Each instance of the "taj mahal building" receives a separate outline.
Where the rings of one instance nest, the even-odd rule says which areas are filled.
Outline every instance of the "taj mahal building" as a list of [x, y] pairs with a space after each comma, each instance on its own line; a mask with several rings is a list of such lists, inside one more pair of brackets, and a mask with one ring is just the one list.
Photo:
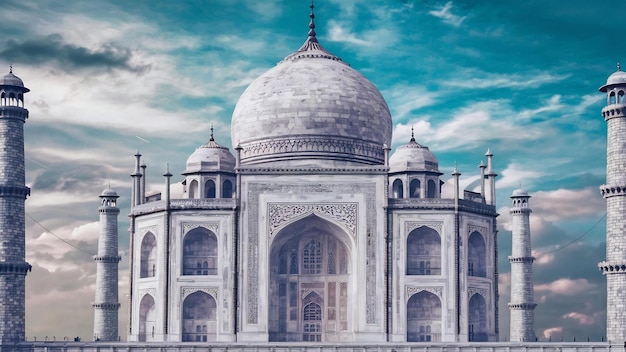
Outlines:
[[[475, 171], [481, 174], [480, 192], [458, 190], [459, 171], [453, 171], [453, 196], [442, 198], [442, 182], [436, 155], [413, 138], [391, 154], [392, 118], [383, 96], [370, 81], [319, 44], [312, 15], [308, 37], [301, 47], [252, 82], [239, 99], [232, 116], [231, 137], [234, 152], [219, 144], [219, 136], [213, 136], [189, 156], [183, 175], [184, 192], [182, 200], [170, 197], [171, 173], [165, 173], [166, 194], [145, 194], [145, 170], [140, 153], [136, 154], [131, 213], [131, 275], [129, 341], [209, 342], [321, 341], [325, 342], [498, 341], [497, 241], [494, 173], [491, 152], [487, 152], [485, 162]], [[535, 308], [531, 301], [516, 308], [527, 316]]]

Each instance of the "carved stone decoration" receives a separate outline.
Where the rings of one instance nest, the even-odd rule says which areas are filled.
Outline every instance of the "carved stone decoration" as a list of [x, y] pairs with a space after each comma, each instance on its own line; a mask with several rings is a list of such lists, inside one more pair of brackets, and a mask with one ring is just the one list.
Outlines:
[[407, 235], [414, 230], [423, 226], [425, 226], [431, 228], [435, 230], [441, 235], [442, 232], [443, 222], [418, 222], [408, 221], [405, 225], [405, 235]]
[[140, 229], [139, 233], [141, 234], [141, 238], [143, 238], [143, 236], [149, 232], [150, 232], [154, 235], [157, 236], [157, 234], [158, 226], [152, 225], [154, 226], [148, 226], [140, 228]]
[[301, 299], [303, 299], [307, 297], [311, 292], [315, 292], [319, 297], [324, 297], [324, 289], [322, 288], [309, 288], [305, 289], [302, 289], [301, 292]]
[[468, 299], [472, 299], [471, 298], [474, 294], [478, 294], [482, 296], [485, 300], [487, 302], [489, 302], [489, 296], [487, 292], [487, 289], [484, 288], [468, 287]]
[[442, 294], [443, 288], [439, 286], [433, 287], [425, 287], [407, 286], [406, 289], [406, 298], [407, 302], [409, 300], [411, 296], [420, 292], [425, 291], [435, 294], [441, 301], [442, 299]]
[[[251, 324], [258, 324], [258, 309], [259, 305], [258, 298], [259, 287], [258, 276], [259, 267], [258, 263], [259, 239], [259, 198], [261, 194], [303, 194], [326, 193], [364, 194], [366, 203], [366, 233], [371, 233], [372, 238], [368, 239], [366, 252], [371, 253], [376, 253], [377, 243], [376, 222], [376, 182], [369, 183], [335, 184], [318, 183], [290, 184], [258, 183], [249, 183], [247, 197], [248, 201], [247, 232], [246, 242], [247, 248], [247, 279], [246, 284], [247, 302], [246, 323]], [[371, 279], [366, 281], [366, 324], [376, 324], [378, 320], [376, 287], [379, 279], [376, 270], [376, 258], [367, 261], [366, 270], [366, 275]], [[358, 217], [354, 228], [359, 229]], [[356, 305], [353, 309], [357, 309]]]
[[468, 226], [468, 234], [470, 234], [470, 235], [475, 232], [481, 233], [486, 240], [487, 236], [488, 231], [486, 227], [470, 224]]
[[271, 239], [279, 230], [285, 224], [295, 218], [310, 214], [314, 214], [333, 219], [342, 224], [353, 238], [356, 236], [356, 232], [358, 215], [358, 203], [333, 203], [313, 204], [273, 203], [268, 203], [269, 238]]
[[219, 230], [219, 223], [217, 222], [212, 222], [208, 223], [183, 223], [182, 225], [183, 229], [182, 233], [185, 234], [190, 231], [196, 228], [201, 227], [202, 227], [213, 232], [213, 233], [217, 235]]
[[156, 300], [156, 294], [157, 290], [154, 288], [146, 288], [138, 290], [138, 296], [142, 298], [147, 294], [151, 295], [153, 298], [154, 299]]
[[181, 288], [181, 302], [183, 302], [187, 296], [188, 296], [196, 292], [203, 292], [212, 296], [215, 301], [218, 302], [218, 296], [219, 288], [217, 287], [185, 287]]

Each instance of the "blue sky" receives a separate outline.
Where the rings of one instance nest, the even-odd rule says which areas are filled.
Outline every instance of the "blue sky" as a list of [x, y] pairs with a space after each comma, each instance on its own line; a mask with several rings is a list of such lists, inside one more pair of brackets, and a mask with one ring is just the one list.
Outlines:
[[[495, 154], [494, 167], [500, 175], [497, 182], [500, 239], [501, 339], [507, 339], [510, 237], [509, 196], [520, 184], [531, 193], [533, 243], [535, 256], [536, 333], [541, 339], [602, 339], [605, 327], [605, 281], [595, 265], [604, 258], [604, 202], [597, 187], [605, 180], [606, 127], [600, 113], [605, 97], [596, 90], [626, 57], [626, 47], [622, 42], [626, 2], [578, 0], [507, 1], [317, 0], [316, 5], [317, 34], [322, 45], [373, 81], [388, 102], [394, 121], [394, 147], [407, 142], [413, 125], [417, 140], [437, 155], [446, 180], [457, 162], [465, 188], [476, 186], [480, 164], [488, 147]], [[217, 142], [230, 147], [230, 118], [237, 99], [251, 81], [298, 48], [307, 37], [309, 7], [308, 0], [117, 1], [8, 1], [0, 13], [0, 65], [12, 66], [31, 91], [25, 99], [31, 116], [26, 125], [27, 181], [33, 192], [27, 203], [27, 260], [34, 266], [27, 278], [27, 336], [81, 336], [88, 340], [92, 333], [92, 309], [95, 267], [90, 254], [96, 251], [98, 194], [110, 183], [121, 195], [120, 240], [122, 256], [120, 294], [122, 304], [120, 333], [126, 334], [128, 245], [127, 219], [134, 151], [140, 149], [148, 166], [148, 189], [161, 191], [166, 162], [177, 176], [194, 149], [207, 141], [213, 123]], [[51, 232], [86, 251], [77, 250], [56, 239]]]

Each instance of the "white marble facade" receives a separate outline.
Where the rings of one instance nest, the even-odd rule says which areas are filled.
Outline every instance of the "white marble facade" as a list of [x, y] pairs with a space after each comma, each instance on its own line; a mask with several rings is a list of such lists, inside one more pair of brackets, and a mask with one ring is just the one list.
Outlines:
[[246, 342], [285, 341], [364, 342], [497, 341], [497, 247], [493, 185], [495, 178], [488, 153], [489, 170], [480, 193], [456, 191], [457, 197], [441, 199], [441, 174], [436, 157], [413, 139], [390, 156], [392, 121], [386, 102], [371, 82], [320, 45], [312, 27], [304, 46], [254, 81], [236, 104], [232, 125], [233, 152], [217, 143], [213, 135], [187, 159], [184, 199], [171, 199], [169, 194], [147, 197], [142, 192], [139, 155], [137, 161], [131, 223], [132, 251], [130, 341], [202, 341]]

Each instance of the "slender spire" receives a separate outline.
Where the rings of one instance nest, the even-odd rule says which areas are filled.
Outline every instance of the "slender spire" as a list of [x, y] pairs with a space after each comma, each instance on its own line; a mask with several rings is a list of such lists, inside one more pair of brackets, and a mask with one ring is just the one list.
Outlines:
[[621, 71], [621, 65], [619, 61], [617, 63], [617, 71]]
[[[10, 72], [8, 73], [13, 73], [12, 70], [12, 64], [10, 64]], [[619, 63], [618, 64], [619, 66]]]
[[314, 18], [315, 18], [314, 9], [314, 0], [312, 0], [310, 5], [311, 11], [310, 15], [309, 32], [308, 31], [309, 40], [313, 41], [317, 41], [316, 36]]
[[411, 130], [411, 137], [410, 142], [416, 142], [416, 141], [414, 137], [414, 128], [412, 125]]
[[210, 137], [210, 141], [214, 141], [214, 128], [212, 122], [211, 125], [210, 131], [211, 131]]

